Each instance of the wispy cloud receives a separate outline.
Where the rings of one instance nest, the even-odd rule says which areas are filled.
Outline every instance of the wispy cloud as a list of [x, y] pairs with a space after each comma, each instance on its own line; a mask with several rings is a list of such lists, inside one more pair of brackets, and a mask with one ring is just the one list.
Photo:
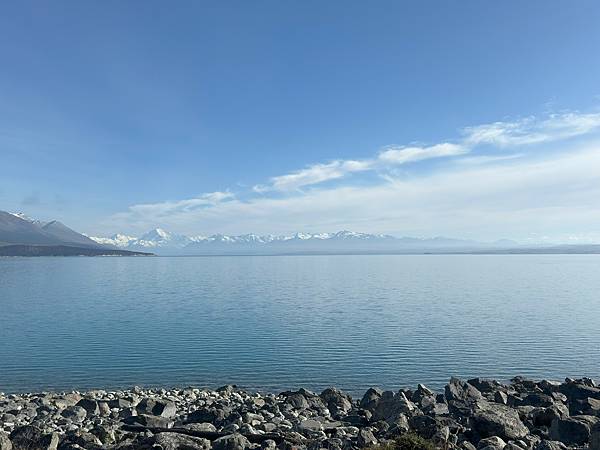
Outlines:
[[253, 191], [261, 193], [274, 190], [279, 191], [290, 191], [298, 189], [304, 186], [313, 185], [327, 181], [341, 178], [350, 173], [363, 171], [371, 169], [372, 165], [372, 161], [338, 160], [324, 164], [315, 164], [301, 170], [288, 174], [271, 178], [269, 185], [258, 185], [254, 186]]
[[468, 148], [462, 145], [449, 143], [442, 143], [426, 147], [411, 146], [409, 147], [392, 147], [382, 151], [379, 155], [378, 160], [384, 163], [397, 164], [403, 164], [420, 161], [428, 159], [462, 155], [469, 152]]
[[214, 192], [210, 193], [206, 193], [194, 198], [175, 201], [169, 201], [145, 204], [138, 204], [130, 206], [127, 212], [121, 214], [121, 217], [135, 220], [136, 216], [145, 220], [149, 217], [156, 217], [157, 219], [163, 217], [170, 217], [181, 214], [190, 213], [208, 207], [213, 207], [222, 202], [233, 199], [234, 195], [229, 192]]
[[586, 134], [600, 129], [600, 113], [581, 114], [573, 112], [559, 114], [553, 114], [541, 119], [531, 116], [516, 121], [498, 122], [463, 128], [464, 144], [471, 146], [475, 146], [483, 144], [488, 144], [500, 147], [510, 147], [542, 143], [566, 139]]

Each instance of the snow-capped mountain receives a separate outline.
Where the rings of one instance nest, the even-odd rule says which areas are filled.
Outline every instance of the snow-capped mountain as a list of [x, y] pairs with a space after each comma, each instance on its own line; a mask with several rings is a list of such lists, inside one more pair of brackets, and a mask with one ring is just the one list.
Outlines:
[[467, 249], [479, 248], [485, 245], [476, 242], [438, 237], [426, 239], [414, 238], [396, 238], [388, 235], [341, 231], [330, 233], [304, 233], [300, 232], [287, 236], [247, 234], [239, 235], [216, 234], [209, 236], [187, 236], [170, 232], [157, 227], [137, 238], [118, 233], [110, 238], [90, 237], [97, 242], [130, 250], [150, 250], [156, 253], [166, 255], [244, 254], [283, 254], [306, 253], [400, 253], [425, 252], [430, 250], [455, 251], [462, 248]]

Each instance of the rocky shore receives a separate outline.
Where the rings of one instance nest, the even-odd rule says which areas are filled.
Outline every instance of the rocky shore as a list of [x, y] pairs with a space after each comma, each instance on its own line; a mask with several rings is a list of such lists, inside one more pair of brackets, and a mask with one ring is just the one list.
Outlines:
[[396, 391], [368, 390], [361, 399], [354, 399], [338, 389], [330, 388], [318, 394], [303, 389], [273, 394], [249, 393], [229, 385], [215, 390], [191, 388], [166, 390], [136, 388], [112, 392], [100, 390], [85, 392], [18, 394], [0, 394], [0, 450], [41, 449], [212, 449], [217, 450], [272, 449], [298, 450], [383, 448], [388, 450], [425, 449], [545, 450], [585, 448], [600, 450], [600, 388], [590, 379], [567, 379], [563, 382], [537, 381], [516, 377], [508, 384], [483, 379], [461, 380], [452, 378], [443, 391], [437, 393], [424, 386]]

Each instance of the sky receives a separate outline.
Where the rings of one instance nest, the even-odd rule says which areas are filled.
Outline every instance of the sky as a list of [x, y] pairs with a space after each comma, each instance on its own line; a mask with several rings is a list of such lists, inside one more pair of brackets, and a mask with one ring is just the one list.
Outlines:
[[0, 4], [0, 210], [19, 211], [43, 220], [58, 219], [79, 231], [103, 237], [118, 232], [139, 235], [156, 226], [189, 235], [353, 231], [420, 237], [445, 236], [484, 240], [506, 238], [526, 242], [600, 242], [600, 3], [594, 0], [566, 1], [327, 1], [134, 1], [42, 2], [25, 0]]

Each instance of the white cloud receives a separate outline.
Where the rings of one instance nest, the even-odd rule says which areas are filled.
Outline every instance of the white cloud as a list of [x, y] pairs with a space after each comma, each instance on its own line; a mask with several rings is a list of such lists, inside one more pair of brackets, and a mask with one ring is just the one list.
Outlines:
[[[387, 147], [374, 157], [360, 160], [336, 160], [272, 178], [264, 185], [252, 188], [262, 196], [247, 194], [240, 199], [228, 192], [216, 192], [185, 200], [135, 205], [111, 218], [110, 225], [114, 231], [137, 232], [159, 225], [182, 233], [285, 233], [303, 230], [317, 232], [343, 229], [404, 235], [448, 235], [481, 239], [508, 238], [525, 239], [529, 236], [568, 236], [571, 242], [574, 236], [594, 236], [600, 242], [600, 230], [595, 232], [595, 224], [600, 223], [600, 209], [596, 206], [600, 193], [600, 142], [588, 139], [577, 146], [567, 139], [600, 130], [600, 114], [565, 113], [540, 119], [529, 118], [511, 122], [501, 122], [465, 128], [463, 140], [458, 143], [447, 142], [426, 146]], [[511, 147], [562, 140], [562, 147], [551, 152], [529, 152], [522, 148], [515, 154], [498, 153], [477, 145], [485, 144], [500, 147]], [[366, 185], [358, 185], [348, 176], [366, 171], [377, 171], [380, 177]], [[435, 170], [420, 167], [418, 162], [435, 158], [448, 158], [453, 164], [437, 165]], [[408, 165], [400, 175], [393, 169], [400, 165]], [[332, 179], [339, 182], [325, 185], [321, 184]], [[306, 185], [313, 188], [302, 191]]]
[[213, 207], [224, 201], [235, 198], [233, 194], [228, 192], [213, 192], [203, 194], [195, 198], [176, 201], [170, 201], [147, 204], [139, 204], [130, 206], [127, 212], [122, 213], [124, 217], [133, 218], [137, 217], [144, 218], [153, 216], [158, 217], [170, 216], [188, 213], [204, 208]]
[[262, 193], [273, 190], [278, 191], [291, 191], [296, 190], [304, 186], [313, 185], [327, 181], [341, 178], [350, 173], [368, 170], [372, 167], [372, 161], [341, 160], [337, 160], [332, 162], [324, 164], [315, 164], [301, 170], [288, 174], [271, 178], [269, 186], [260, 185], [254, 186], [253, 191]]
[[600, 130], [600, 113], [581, 114], [573, 112], [559, 114], [553, 114], [541, 120], [531, 116], [520, 120], [508, 122], [497, 122], [470, 127], [466, 127], [463, 131], [465, 144], [471, 146], [483, 144], [489, 144], [501, 147], [509, 147], [522, 145], [537, 144], [565, 139], [587, 134], [594, 131]]
[[383, 162], [394, 164], [403, 164], [420, 161], [427, 159], [461, 155], [469, 152], [469, 149], [461, 145], [449, 143], [443, 143], [425, 147], [420, 147], [416, 146], [406, 147], [394, 147], [386, 149], [380, 153], [378, 159]]

